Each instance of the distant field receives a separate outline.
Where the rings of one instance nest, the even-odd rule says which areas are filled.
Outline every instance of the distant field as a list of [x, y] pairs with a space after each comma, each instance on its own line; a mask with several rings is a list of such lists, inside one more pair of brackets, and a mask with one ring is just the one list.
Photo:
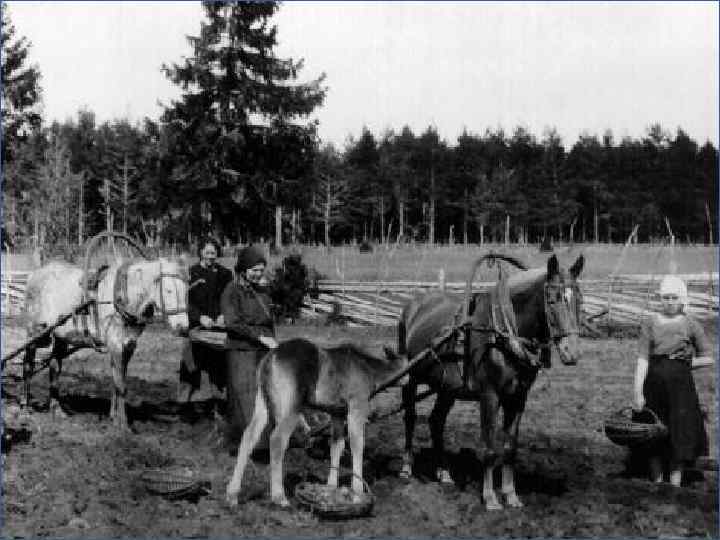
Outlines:
[[[531, 267], [546, 265], [549, 254], [539, 252], [536, 246], [520, 246], [486, 245], [485, 247], [443, 246], [434, 248], [405, 246], [395, 249], [376, 248], [373, 253], [360, 253], [356, 247], [335, 247], [328, 253], [320, 248], [302, 248], [301, 252], [307, 265], [316, 269], [327, 279], [343, 279], [349, 280], [386, 281], [410, 280], [419, 281], [436, 281], [441, 268], [447, 281], [465, 281], [471, 264], [478, 257], [491, 251], [512, 255], [526, 262]], [[669, 273], [670, 261], [675, 259], [678, 273], [703, 273], [718, 270], [718, 249], [714, 246], [675, 247], [674, 252], [669, 247], [642, 245], [628, 247], [624, 260], [620, 260], [623, 249], [622, 245], [577, 245], [557, 247], [555, 251], [564, 267], [571, 265], [581, 253], [585, 256], [586, 262], [582, 277], [599, 279], [607, 277], [615, 270], [625, 274]]]
[[[405, 245], [396, 247], [376, 247], [372, 253], [360, 253], [356, 246], [345, 246], [333, 247], [328, 251], [321, 247], [307, 246], [285, 246], [280, 255], [270, 255], [270, 268], [277, 266], [285, 255], [292, 252], [300, 252], [306, 265], [317, 270], [326, 279], [340, 280], [389, 281], [409, 280], [418, 281], [436, 281], [440, 270], [444, 271], [446, 281], [463, 281], [473, 260], [483, 254], [492, 251], [509, 254], [523, 260], [530, 266], [540, 266], [545, 264], [549, 254], [539, 252], [537, 246], [470, 245], [466, 249], [463, 245], [430, 247], [423, 245]], [[587, 258], [582, 277], [588, 279], [604, 279], [615, 271], [625, 274], [664, 274], [671, 270], [671, 261], [675, 261], [677, 272], [700, 274], [718, 270], [718, 246], [677, 246], [673, 249], [667, 246], [640, 244], [628, 247], [622, 260], [623, 246], [619, 245], [576, 244], [572, 246], [557, 246], [555, 251], [563, 265], [568, 266], [582, 253]], [[2, 270], [28, 270], [32, 268], [31, 256], [15, 254], [8, 258], [3, 253]], [[230, 268], [234, 267], [234, 256], [221, 258], [221, 262]]]
[[[491, 251], [512, 255], [524, 261], [531, 267], [546, 265], [549, 253], [540, 253], [536, 246], [519, 246], [487, 245], [483, 247], [475, 246], [442, 246], [431, 248], [424, 246], [378, 247], [371, 253], [362, 253], [354, 246], [334, 247], [328, 252], [322, 248], [302, 246], [285, 248], [284, 253], [295, 251], [301, 253], [306, 264], [320, 272], [325, 279], [375, 281], [436, 281], [440, 270], [444, 271], [446, 281], [465, 281], [471, 264], [478, 257]], [[673, 249], [665, 246], [635, 245], [628, 248], [622, 261], [623, 245], [607, 245], [577, 244], [573, 246], [559, 246], [555, 251], [564, 267], [571, 265], [581, 253], [585, 256], [586, 262], [582, 277], [588, 279], [600, 279], [608, 277], [614, 271], [625, 274], [663, 274], [670, 272], [671, 260], [675, 261], [678, 273], [705, 273], [718, 270], [718, 251], [716, 246], [678, 246]], [[278, 265], [282, 256], [274, 256], [269, 258], [271, 267]], [[234, 263], [233, 258], [224, 258], [223, 263], [231, 267]]]

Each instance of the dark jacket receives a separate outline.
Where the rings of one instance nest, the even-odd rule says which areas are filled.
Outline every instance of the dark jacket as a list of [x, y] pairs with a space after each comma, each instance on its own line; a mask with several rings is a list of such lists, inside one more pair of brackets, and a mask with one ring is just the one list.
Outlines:
[[192, 266], [189, 271], [191, 288], [188, 294], [188, 316], [190, 328], [200, 326], [200, 316], [205, 315], [215, 320], [221, 314], [220, 298], [224, 289], [233, 279], [232, 271], [218, 264], [206, 268], [198, 263]]
[[230, 282], [222, 293], [221, 302], [221, 310], [223, 315], [228, 336], [226, 347], [231, 350], [235, 349], [252, 350], [265, 347], [258, 339], [261, 336], [267, 336], [274, 337], [275, 330], [273, 318], [271, 312], [271, 300], [265, 289], [256, 289], [244, 280], [237, 279]]

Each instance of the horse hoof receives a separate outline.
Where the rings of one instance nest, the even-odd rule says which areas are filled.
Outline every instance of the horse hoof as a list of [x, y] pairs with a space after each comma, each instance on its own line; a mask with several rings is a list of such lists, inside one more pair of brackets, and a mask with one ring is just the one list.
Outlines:
[[230, 508], [234, 508], [238, 506], [238, 493], [236, 492], [232, 492], [228, 491], [227, 490], [225, 499], [227, 504]]
[[412, 475], [412, 471], [409, 465], [404, 465], [400, 471], [399, 473], [399, 477], [401, 480], [408, 481], [411, 479]]
[[497, 500], [496, 496], [484, 496], [486, 510], [493, 511], [502, 510], [503, 508], [502, 504]]
[[517, 495], [513, 493], [509, 495], [505, 495], [505, 499], [507, 506], [514, 508], [520, 508], [524, 507], [524, 506], [522, 502]]
[[53, 418], [58, 419], [67, 419], [69, 416], [62, 408], [58, 402], [51, 402], [49, 406], [49, 410]]
[[454, 485], [454, 482], [448, 470], [444, 469], [438, 469], [436, 475], [437, 479], [441, 484], [448, 485]]
[[289, 508], [290, 504], [287, 498], [283, 495], [284, 496], [278, 496], [272, 497], [271, 502], [275, 505], [280, 507], [281, 508]]
[[133, 435], [133, 432], [129, 426], [125, 425], [115, 425], [115, 430], [119, 436]]

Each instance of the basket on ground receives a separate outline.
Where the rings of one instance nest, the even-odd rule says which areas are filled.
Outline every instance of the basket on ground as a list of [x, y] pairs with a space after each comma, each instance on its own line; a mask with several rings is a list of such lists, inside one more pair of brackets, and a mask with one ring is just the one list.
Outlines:
[[367, 483], [363, 480], [366, 489], [363, 493], [359, 494], [347, 487], [333, 487], [322, 483], [302, 482], [295, 487], [295, 496], [299, 504], [309, 509], [320, 517], [330, 519], [347, 519], [367, 516], [371, 513], [375, 499]]
[[140, 476], [140, 481], [149, 492], [173, 500], [203, 494], [207, 494], [209, 490], [208, 482], [202, 480], [192, 468], [183, 466], [170, 466], [168, 467], [147, 469]]
[[[661, 441], [668, 436], [668, 429], [651, 409], [645, 408], [638, 414], [633, 414], [633, 407], [626, 407], [611, 415], [605, 422], [604, 427], [605, 433], [609, 440], [618, 445], [631, 447], [638, 446], [643, 446]], [[646, 419], [649, 421], [640, 421], [636, 418]]]

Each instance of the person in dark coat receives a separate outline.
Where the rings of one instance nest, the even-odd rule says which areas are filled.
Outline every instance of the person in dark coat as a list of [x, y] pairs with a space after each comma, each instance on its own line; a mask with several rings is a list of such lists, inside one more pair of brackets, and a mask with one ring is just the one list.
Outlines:
[[[227, 284], [233, 280], [232, 272], [218, 263], [217, 258], [222, 255], [219, 243], [210, 236], [201, 240], [198, 246], [199, 262], [191, 267], [189, 271], [190, 278], [188, 296], [188, 317], [190, 329], [220, 329], [225, 325], [220, 307], [220, 297]], [[193, 394], [199, 395], [204, 372], [208, 380], [209, 397], [217, 408], [217, 402], [222, 399], [226, 380], [225, 357], [224, 352], [212, 348], [200, 342], [192, 342], [189, 338], [183, 350], [180, 372], [180, 380], [178, 402], [187, 404], [193, 401]]]
[[661, 313], [655, 314], [644, 323], [636, 369], [634, 385], [634, 406], [639, 412], [645, 407], [652, 409], [668, 428], [669, 436], [665, 441], [643, 450], [643, 455], [648, 455], [651, 480], [662, 483], [664, 463], [668, 467], [670, 484], [680, 487], [683, 468], [692, 465], [697, 458], [708, 454], [708, 441], [698, 396], [691, 370], [714, 364], [710, 347], [702, 327], [685, 313], [688, 301], [687, 288], [684, 282], [676, 276], [671, 275], [664, 278], [660, 286]]
[[[264, 285], [264, 277], [267, 261], [263, 252], [257, 246], [247, 246], [239, 252], [235, 269], [235, 279], [226, 286], [221, 298], [221, 308], [228, 336], [226, 344], [227, 374], [227, 406], [226, 410], [228, 425], [226, 442], [230, 445], [239, 444], [243, 431], [252, 418], [257, 388], [256, 381], [256, 369], [263, 356], [271, 349], [276, 347], [274, 320], [271, 311], [271, 301]], [[266, 449], [268, 445], [267, 432], [257, 446], [257, 449]]]

